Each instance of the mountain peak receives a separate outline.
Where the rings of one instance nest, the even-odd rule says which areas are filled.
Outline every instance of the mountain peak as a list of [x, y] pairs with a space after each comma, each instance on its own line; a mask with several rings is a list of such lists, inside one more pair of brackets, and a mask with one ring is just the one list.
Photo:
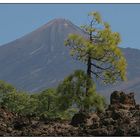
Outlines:
[[48, 22], [36, 30], [36, 31], [40, 31], [45, 30], [52, 27], [53, 28], [57, 28], [61, 29], [59, 28], [64, 29], [65, 27], [68, 31], [68, 29], [72, 31], [72, 29], [74, 34], [76, 30], [77, 31], [81, 33], [82, 35], [84, 33], [77, 25], [73, 24], [70, 20], [63, 18], [56, 18], [54, 19], [53, 19]]
[[56, 23], [61, 22], [67, 22], [68, 20], [64, 18], [56, 18], [50, 21], [51, 22], [58, 22]]
[[69, 20], [62, 18], [56, 18], [52, 20], [47, 23], [40, 28], [45, 28], [56, 25], [59, 26], [57, 25], [62, 25], [67, 26], [71, 24], [72, 24]]

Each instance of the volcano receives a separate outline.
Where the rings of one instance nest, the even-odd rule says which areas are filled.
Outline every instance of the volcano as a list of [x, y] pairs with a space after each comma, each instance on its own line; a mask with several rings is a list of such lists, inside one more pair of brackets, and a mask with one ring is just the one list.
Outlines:
[[[64, 41], [70, 33], [80, 34], [81, 35], [86, 35], [78, 26], [74, 25], [71, 21], [64, 19], [55, 19], [51, 21], [32, 32], [22, 37], [4, 45], [0, 46], [0, 79], [10, 83], [16, 87], [17, 89], [26, 91], [31, 92], [37, 92], [50, 87], [56, 87], [60, 81], [61, 81], [72, 72], [77, 69], [85, 69], [85, 65], [80, 62], [75, 60], [70, 56], [69, 52], [69, 48], [64, 46]], [[96, 88], [106, 96], [110, 96], [109, 92], [110, 94], [114, 90], [118, 90], [131, 91], [136, 92], [138, 102], [140, 102], [140, 94], [138, 94], [140, 87], [140, 62], [139, 64], [140, 56], [140, 50], [128, 48], [121, 48], [127, 60], [128, 66], [127, 72], [128, 78], [128, 82], [122, 82], [114, 86], [104, 86], [100, 85]]]
[[0, 79], [1, 79], [13, 84], [15, 86], [19, 89], [24, 90], [31, 92], [35, 92], [40, 90], [44, 88], [56, 86], [58, 82], [71, 73], [74, 69], [78, 69], [82, 67], [81, 66], [78, 62], [75, 63], [72, 59], [69, 54], [69, 49], [64, 46], [64, 41], [70, 33], [83, 34], [82, 30], [73, 24], [69, 21], [64, 19], [54, 19], [36, 30], [14, 41], [0, 47], [0, 70], [1, 68]]

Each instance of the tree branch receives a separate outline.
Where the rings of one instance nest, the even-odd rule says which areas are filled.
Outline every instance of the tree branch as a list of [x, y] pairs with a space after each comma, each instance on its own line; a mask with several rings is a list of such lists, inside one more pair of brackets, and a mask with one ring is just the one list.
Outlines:
[[106, 80], [97, 73], [103, 73], [101, 72], [94, 72], [92, 71], [90, 72], [96, 76], [96, 78], [99, 78], [104, 81]]
[[91, 65], [99, 69], [103, 70], [107, 70], [111, 68], [113, 66], [110, 66], [106, 68], [104, 68], [95, 64], [91, 63]]

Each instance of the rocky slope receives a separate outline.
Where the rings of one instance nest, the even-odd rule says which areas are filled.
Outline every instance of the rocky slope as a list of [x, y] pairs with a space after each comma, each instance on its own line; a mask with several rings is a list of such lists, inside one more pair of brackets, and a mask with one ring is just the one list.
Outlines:
[[111, 94], [110, 100], [110, 104], [105, 111], [106, 112], [98, 113], [94, 113], [87, 115], [88, 114], [79, 113], [74, 116], [71, 122], [67, 121], [63, 121], [58, 119], [54, 120], [49, 120], [47, 119], [42, 121], [35, 117], [29, 119], [29, 118], [21, 116], [14, 114], [3, 108], [0, 109], [0, 136], [140, 136], [140, 105], [136, 104], [134, 97], [134, 93], [126, 94], [123, 92], [118, 92], [116, 91]]
[[105, 112], [98, 115], [98, 117], [97, 121], [93, 121], [93, 123], [89, 130], [87, 129], [88, 134], [96, 136], [140, 136], [140, 105], [137, 105], [135, 102], [133, 93], [131, 93], [127, 95], [123, 92], [113, 92], [111, 95], [111, 103], [105, 111]]

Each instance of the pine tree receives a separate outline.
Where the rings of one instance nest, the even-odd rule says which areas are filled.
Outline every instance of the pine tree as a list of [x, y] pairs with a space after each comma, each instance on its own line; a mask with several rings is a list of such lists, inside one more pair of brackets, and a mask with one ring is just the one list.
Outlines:
[[89, 15], [90, 21], [88, 25], [81, 26], [82, 30], [86, 33], [84, 35], [72, 34], [69, 35], [65, 42], [65, 46], [69, 46], [71, 49], [71, 55], [75, 58], [85, 63], [87, 67], [87, 69], [86, 73], [89, 80], [87, 80], [86, 90], [86, 94], [87, 96], [91, 85], [89, 81], [94, 77], [101, 80], [103, 83], [107, 84], [111, 84], [117, 82], [115, 81], [125, 80], [126, 78], [126, 65], [127, 67], [126, 61], [119, 47], [119, 45], [121, 42], [120, 34], [118, 32], [114, 32], [112, 31], [110, 26], [107, 22], [103, 22], [102, 18], [98, 12], [93, 12], [89, 13]]

